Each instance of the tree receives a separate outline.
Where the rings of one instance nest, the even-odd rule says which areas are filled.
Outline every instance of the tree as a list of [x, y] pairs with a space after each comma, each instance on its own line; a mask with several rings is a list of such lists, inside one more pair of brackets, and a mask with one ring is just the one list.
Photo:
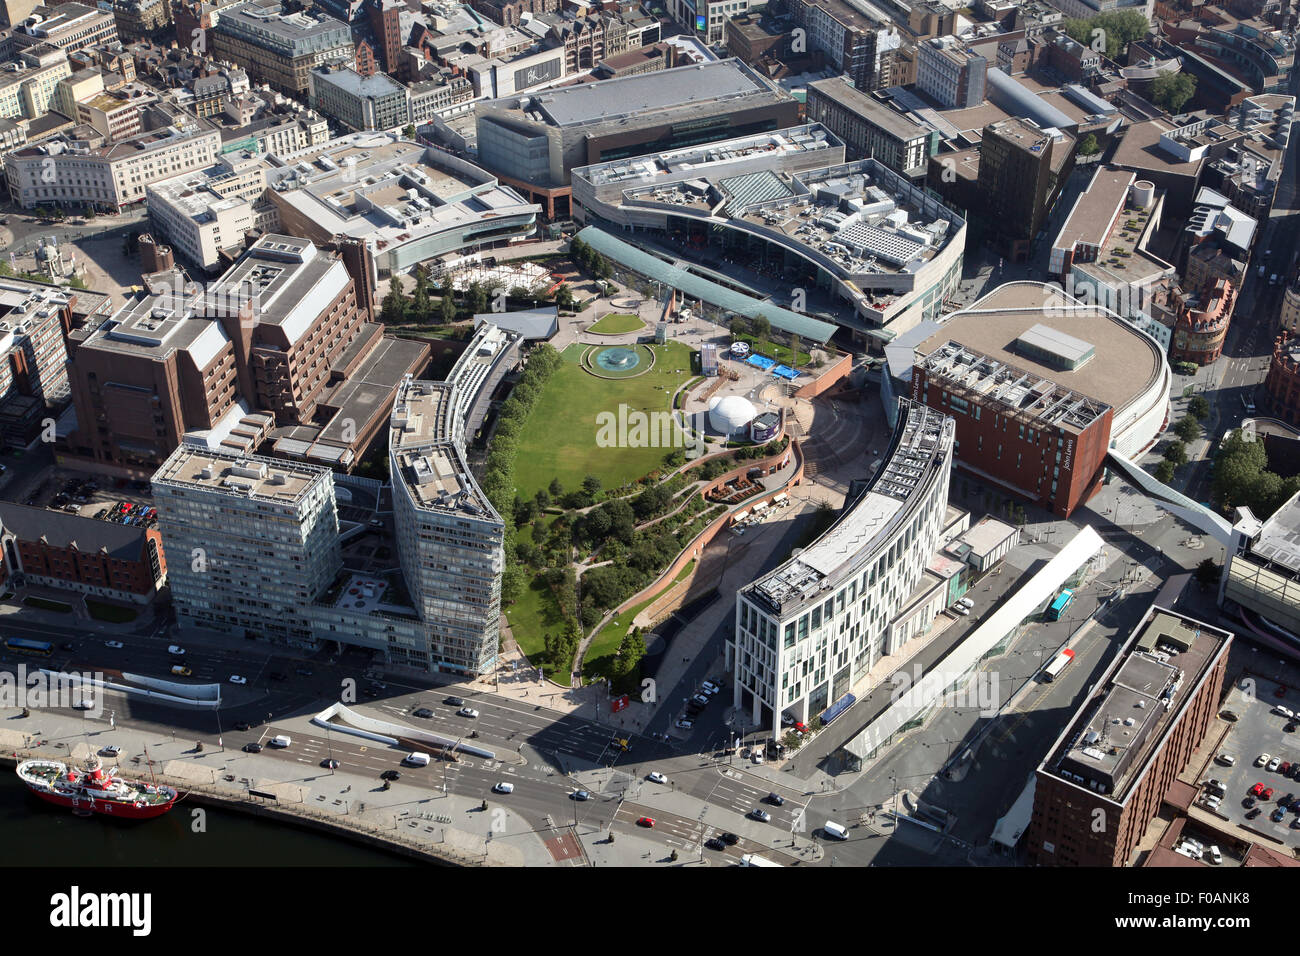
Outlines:
[[534, 500], [539, 511], [543, 511], [551, 505], [551, 497], [546, 489], [539, 489], [536, 493]]
[[1220, 568], [1213, 558], [1206, 558], [1199, 563], [1195, 572], [1195, 578], [1201, 589], [1205, 590], [1218, 583], [1220, 575]]
[[595, 498], [602, 491], [602, 484], [599, 478], [593, 475], [587, 475], [582, 482], [582, 490], [590, 497]]
[[407, 301], [395, 279], [390, 286], [390, 290], [383, 300], [381, 311], [381, 320], [387, 324], [401, 324], [406, 318]]
[[1175, 467], [1172, 462], [1165, 460], [1161, 460], [1155, 468], [1154, 475], [1157, 481], [1167, 485], [1172, 482], [1175, 476]]
[[752, 318], [751, 326], [754, 336], [759, 339], [765, 339], [769, 337], [771, 333], [771, 325], [766, 316], [761, 313]]
[[574, 310], [575, 300], [572, 292], [567, 283], [562, 283], [556, 291], [554, 301], [558, 310], [568, 312]]
[[1164, 452], [1163, 458], [1176, 466], [1180, 466], [1186, 463], [1188, 459], [1186, 451], [1186, 445], [1181, 441], [1176, 440], [1169, 443]]
[[1202, 420], [1209, 416], [1210, 406], [1208, 401], [1203, 395], [1196, 395], [1189, 401], [1188, 408], [1189, 413], [1197, 418]]
[[472, 314], [481, 314], [487, 312], [488, 302], [487, 290], [481, 282], [475, 280], [469, 285], [466, 295]]
[[1097, 137], [1093, 134], [1089, 132], [1079, 144], [1078, 154], [1082, 156], [1091, 156], [1095, 155], [1101, 151], [1101, 147]]
[[558, 498], [563, 495], [564, 491], [562, 483], [559, 481], [558, 477], [552, 479], [548, 487], [549, 492], [552, 498]]
[[1096, 40], [1101, 40], [1107, 57], [1116, 61], [1125, 51], [1130, 43], [1147, 35], [1152, 26], [1144, 15], [1136, 11], [1101, 13], [1087, 20], [1069, 19], [1064, 22], [1063, 29], [1069, 37], [1092, 49]]
[[1156, 77], [1152, 84], [1152, 101], [1175, 115], [1179, 113], [1185, 103], [1192, 98], [1196, 89], [1196, 78], [1188, 73], [1165, 72]]
[[1193, 441], [1200, 436], [1201, 431], [1201, 427], [1195, 417], [1189, 414], [1181, 418], [1176, 424], [1174, 428], [1175, 434], [1184, 442], [1189, 442]]
[[415, 124], [408, 124], [403, 131], [404, 138], [408, 140], [415, 140], [417, 134], [417, 130]]
[[749, 333], [749, 323], [743, 316], [737, 315], [731, 321], [729, 328], [733, 337], [738, 339]]
[[449, 324], [455, 320], [457, 311], [454, 299], [449, 292], [442, 297], [440, 311], [442, 320], [445, 324]]

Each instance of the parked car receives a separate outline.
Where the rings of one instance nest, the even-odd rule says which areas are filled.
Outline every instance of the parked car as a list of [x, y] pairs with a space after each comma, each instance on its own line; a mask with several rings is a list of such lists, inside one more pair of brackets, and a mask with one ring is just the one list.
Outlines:
[[1247, 812], [1245, 816], [1247, 820], [1252, 820], [1259, 816], [1262, 810], [1258, 807], [1254, 807]]
[[1271, 759], [1271, 756], [1267, 753], [1261, 753], [1256, 759], [1254, 763], [1254, 767], [1265, 767]]
[[784, 727], [792, 726], [795, 722], [795, 718], [787, 713], [783, 713], [781, 716], [781, 725]]
[[721, 687], [709, 681], [705, 681], [702, 685], [702, 688], [706, 694], [712, 695], [721, 692]]
[[1226, 766], [1233, 766], [1235, 763], [1235, 756], [1227, 753], [1220, 753], [1216, 759], [1218, 762]]
[[1257, 782], [1249, 791], [1250, 795], [1257, 797], [1261, 795], [1264, 789], [1264, 784], [1261, 782]]
[[1222, 862], [1222, 855], [1218, 845], [1211, 845], [1209, 848], [1209, 853], [1211, 861], [1214, 865], [1220, 865]]
[[959, 616], [969, 616], [970, 610], [960, 604], [956, 604], [948, 609]]
[[702, 694], [696, 694], [691, 699], [702, 707], [706, 706], [709, 702], [709, 698]]
[[1281, 822], [1285, 816], [1285, 809], [1281, 807], [1277, 807], [1270, 815], [1270, 819], [1274, 822]]
[[962, 606], [968, 609], [973, 609], [975, 605], [972, 599], [968, 597], [962, 597], [958, 603]]
[[1255, 806], [1256, 802], [1256, 797], [1252, 796], [1249, 796], [1243, 799], [1243, 808], [1249, 809]]
[[1283, 761], [1278, 768], [1279, 773], [1284, 776], [1289, 776], [1293, 765], [1288, 761]]
[[1260, 795], [1261, 800], [1266, 801], [1271, 800], [1273, 796], [1274, 789], [1268, 786]]
[[1267, 765], [1267, 769], [1270, 773], [1278, 770], [1281, 764], [1281, 758], [1277, 757], [1272, 757]]

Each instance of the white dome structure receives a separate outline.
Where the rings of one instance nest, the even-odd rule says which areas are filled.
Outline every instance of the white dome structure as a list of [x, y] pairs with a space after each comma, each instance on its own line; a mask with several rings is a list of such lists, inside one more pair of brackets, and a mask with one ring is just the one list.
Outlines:
[[742, 396], [733, 395], [722, 398], [714, 398], [710, 401], [708, 414], [710, 426], [717, 431], [730, 436], [751, 423], [757, 412], [753, 404]]

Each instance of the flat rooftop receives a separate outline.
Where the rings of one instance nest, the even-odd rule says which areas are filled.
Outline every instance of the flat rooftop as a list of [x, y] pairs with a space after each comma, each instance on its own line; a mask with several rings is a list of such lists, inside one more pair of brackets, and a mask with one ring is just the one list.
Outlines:
[[622, 117], [755, 94], [774, 94], [774, 90], [737, 58], [722, 60], [562, 88], [531, 97], [530, 110], [537, 110], [553, 125], [562, 127], [601, 122]]
[[927, 135], [927, 130], [913, 122], [903, 115], [852, 86], [840, 76], [811, 82], [808, 86], [862, 116], [874, 125], [901, 140], [910, 141]]
[[[1154, 342], [1109, 311], [1095, 306], [1077, 304], [1049, 286], [1031, 281], [1005, 284], [966, 308], [949, 316], [936, 334], [917, 345], [918, 364], [924, 365], [927, 358], [954, 344], [996, 363], [1120, 410], [1142, 395], [1161, 372], [1162, 358]], [[1093, 358], [1076, 370], [1063, 370], [1040, 361], [1018, 349], [1018, 340], [1036, 324], [1071, 329], [1071, 335], [1089, 343], [1096, 350]], [[956, 374], [952, 368], [942, 370], [934, 363], [939, 374]], [[957, 362], [964, 374], [966, 362]]]
[[196, 488], [234, 498], [261, 500], [284, 505], [294, 505], [305, 496], [312, 486], [323, 481], [330, 472], [327, 468], [253, 456], [225, 455], [182, 444], [153, 476], [153, 481], [181, 488]]
[[1104, 242], [1111, 228], [1124, 207], [1132, 184], [1137, 179], [1133, 171], [1103, 168], [1097, 170], [1087, 189], [1078, 198], [1054, 244], [1055, 249], [1072, 250], [1078, 242], [1099, 246]]
[[1045, 772], [1054, 773], [1122, 804], [1174, 724], [1182, 717], [1187, 703], [1231, 640], [1232, 634], [1163, 608], [1153, 607], [1139, 624], [1120, 662], [1077, 712], [1072, 723], [1042, 767]]
[[1195, 177], [1204, 160], [1199, 160], [1184, 162], [1164, 149], [1160, 142], [1162, 136], [1175, 128], [1161, 119], [1130, 125], [1112, 155], [1111, 161], [1113, 165], [1140, 170]]
[[1251, 554], [1259, 556], [1291, 571], [1300, 572], [1300, 495], [1287, 502], [1265, 522], [1261, 531], [1250, 547]]

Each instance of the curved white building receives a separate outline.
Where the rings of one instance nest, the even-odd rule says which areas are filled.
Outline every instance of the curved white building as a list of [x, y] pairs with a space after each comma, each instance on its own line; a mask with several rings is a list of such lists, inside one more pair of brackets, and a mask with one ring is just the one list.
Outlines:
[[900, 629], [891, 629], [890, 622], [916, 590], [935, 551], [945, 518], [955, 430], [952, 417], [903, 399], [892, 444], [881, 468], [824, 535], [779, 567], [738, 591], [735, 636], [726, 649], [733, 675], [734, 705], [751, 709], [753, 721], [770, 726], [774, 737], [781, 734], [780, 715], [785, 712], [806, 723], [842, 696], [885, 654], [893, 653], [905, 639]]
[[751, 402], [741, 396], [732, 395], [727, 397], [711, 399], [708, 412], [709, 424], [714, 430], [730, 436], [744, 429], [757, 416], [757, 410]]

